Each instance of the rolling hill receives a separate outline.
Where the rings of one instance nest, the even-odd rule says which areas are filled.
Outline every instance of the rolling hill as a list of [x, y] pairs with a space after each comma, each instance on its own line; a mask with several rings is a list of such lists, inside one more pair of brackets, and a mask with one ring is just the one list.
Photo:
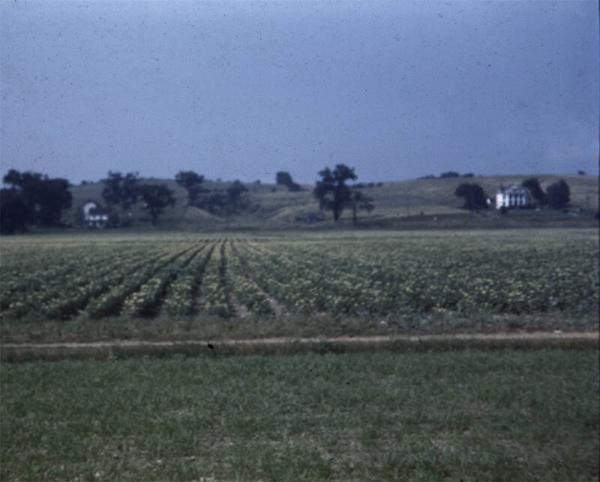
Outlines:
[[[564, 178], [571, 189], [571, 204], [569, 212], [545, 210], [540, 212], [532, 210], [512, 211], [509, 216], [502, 216], [494, 209], [475, 216], [461, 209], [462, 200], [454, 196], [455, 187], [464, 182], [479, 183], [492, 198], [500, 185], [519, 184], [530, 176], [517, 175], [464, 178], [424, 179], [380, 183], [362, 189], [365, 194], [373, 198], [376, 209], [371, 213], [360, 212], [359, 217], [361, 226], [386, 228], [420, 226], [460, 227], [465, 224], [509, 226], [515, 224], [579, 224], [584, 221], [590, 225], [598, 208], [598, 176], [583, 176], [536, 175], [544, 189], [550, 184]], [[330, 213], [325, 213], [325, 220], [314, 221], [320, 217], [318, 205], [312, 194], [312, 186], [305, 185], [302, 192], [289, 192], [281, 185], [252, 183], [247, 184], [249, 208], [239, 215], [227, 218], [216, 216], [198, 208], [186, 206], [187, 193], [172, 180], [146, 179], [150, 183], [166, 183], [175, 193], [177, 202], [175, 207], [167, 209], [159, 220], [159, 229], [207, 230], [245, 228], [249, 229], [316, 228], [329, 228], [333, 226]], [[64, 219], [67, 223], [77, 226], [78, 212], [86, 201], [93, 200], [102, 203], [100, 183], [72, 186], [73, 206]], [[138, 204], [132, 211], [133, 228], [149, 228], [150, 218]], [[351, 213], [346, 209], [338, 226], [351, 225]], [[205, 183], [206, 188], [224, 188], [228, 183], [210, 181]]]

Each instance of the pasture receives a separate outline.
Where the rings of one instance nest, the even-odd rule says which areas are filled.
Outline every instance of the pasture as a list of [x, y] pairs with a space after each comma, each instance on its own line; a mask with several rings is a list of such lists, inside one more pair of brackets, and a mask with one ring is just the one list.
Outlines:
[[248, 338], [267, 336], [299, 336], [419, 333], [488, 332], [512, 330], [596, 329], [599, 287], [597, 230], [519, 230], [509, 231], [377, 233], [350, 232], [345, 235], [242, 236], [150, 235], [133, 237], [108, 235], [18, 237], [0, 242], [3, 275], [0, 281], [0, 316], [3, 341], [47, 341], [119, 338], [175, 339], [183, 337]]
[[[360, 189], [364, 194], [372, 198], [376, 207], [372, 213], [360, 212], [358, 224], [364, 227], [394, 227], [404, 229], [432, 229], [448, 227], [456, 229], [487, 229], [491, 227], [563, 226], [594, 227], [594, 215], [598, 208], [598, 176], [556, 175], [536, 175], [544, 189], [549, 185], [562, 179], [569, 183], [571, 194], [571, 213], [546, 209], [542, 211], [528, 210], [514, 210], [507, 216], [501, 216], [493, 209], [473, 215], [462, 209], [462, 200], [454, 195], [456, 187], [463, 182], [475, 182], [481, 185], [489, 196], [493, 196], [501, 185], [521, 184], [530, 175], [514, 176], [478, 176], [470, 178], [419, 179], [384, 183]], [[174, 208], [168, 209], [158, 223], [164, 230], [217, 230], [229, 227], [241, 227], [259, 229], [305, 229], [309, 227], [317, 229], [336, 229], [340, 224], [349, 226], [351, 222], [351, 211], [346, 209], [337, 225], [333, 223], [331, 214], [327, 214], [324, 220], [308, 227], [307, 219], [309, 215], [319, 213], [318, 204], [312, 193], [313, 185], [303, 185], [304, 191], [288, 192], [287, 188], [270, 184], [248, 184], [249, 191], [247, 195], [248, 208], [231, 218], [218, 217], [196, 207], [187, 207], [187, 193], [171, 179], [160, 179], [174, 191], [177, 202]], [[88, 199], [102, 201], [102, 183], [92, 183], [81, 186], [73, 186], [73, 206], [64, 218], [66, 222], [76, 227], [81, 225], [79, 210]], [[149, 225], [149, 215], [138, 205], [133, 208], [131, 221], [136, 230]], [[229, 183], [207, 181], [205, 188], [210, 189], [224, 189]]]

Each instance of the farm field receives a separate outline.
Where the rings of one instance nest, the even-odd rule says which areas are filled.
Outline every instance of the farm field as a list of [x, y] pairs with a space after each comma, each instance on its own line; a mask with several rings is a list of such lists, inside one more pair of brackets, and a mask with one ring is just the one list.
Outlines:
[[562, 480], [596, 480], [598, 476], [599, 385], [598, 350], [493, 351], [468, 350], [448, 353], [384, 353], [258, 357], [146, 359], [111, 361], [71, 361], [4, 364], [0, 373], [2, 396], [0, 406], [0, 480], [199, 480], [204, 477], [220, 480]]
[[402, 333], [488, 332], [508, 330], [580, 330], [597, 328], [599, 287], [597, 230], [514, 230], [510, 231], [374, 233], [348, 232], [344, 235], [240, 236], [147, 235], [135, 237], [103, 235], [19, 237], [1, 241], [0, 317], [3, 341], [91, 340], [123, 337], [127, 338], [172, 339], [191, 336], [221, 338], [276, 336], [357, 335], [363, 334]]

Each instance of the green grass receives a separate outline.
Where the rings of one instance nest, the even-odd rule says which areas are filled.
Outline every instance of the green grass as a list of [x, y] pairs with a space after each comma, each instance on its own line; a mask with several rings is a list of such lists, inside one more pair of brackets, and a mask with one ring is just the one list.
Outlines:
[[468, 351], [440, 353], [388, 353], [199, 359], [143, 360], [3, 364], [1, 368], [0, 457], [0, 480], [197, 480], [203, 477], [232, 480], [508, 480], [597, 480], [599, 473], [599, 389], [598, 352], [552, 350], [529, 352], [507, 350], [496, 352]]

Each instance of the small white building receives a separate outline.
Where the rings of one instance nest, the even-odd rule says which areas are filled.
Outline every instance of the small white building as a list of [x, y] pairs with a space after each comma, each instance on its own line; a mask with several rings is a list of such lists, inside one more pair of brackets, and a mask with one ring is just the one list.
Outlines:
[[84, 222], [88, 227], [100, 228], [105, 227], [109, 219], [109, 215], [107, 211], [99, 206], [96, 202], [92, 201], [87, 201], [82, 208], [83, 212]]
[[509, 208], [524, 208], [532, 206], [532, 197], [530, 191], [526, 187], [520, 186], [512, 185], [508, 187], [501, 186], [496, 195], [496, 209]]

